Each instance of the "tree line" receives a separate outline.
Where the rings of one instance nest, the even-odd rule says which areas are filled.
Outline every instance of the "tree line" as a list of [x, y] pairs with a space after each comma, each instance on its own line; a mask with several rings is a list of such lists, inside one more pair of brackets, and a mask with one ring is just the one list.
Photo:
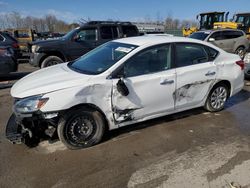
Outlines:
[[76, 24], [69, 24], [59, 19], [54, 15], [50, 14], [48, 14], [41, 18], [30, 16], [23, 17], [20, 13], [16, 12], [12, 12], [10, 13], [1, 14], [0, 17], [0, 29], [4, 30], [5, 29], [10, 29], [14, 28], [18, 29], [23, 28], [29, 28], [34, 30], [38, 32], [59, 32], [63, 33], [67, 32], [76, 26], [74, 25]]
[[170, 16], [169, 16], [165, 19], [164, 26], [165, 26], [165, 30], [174, 30], [181, 29], [185, 27], [197, 27], [198, 25], [196, 21], [192, 20], [182, 20], [173, 18]]
[[[49, 14], [41, 18], [30, 16], [23, 17], [20, 13], [16, 12], [12, 12], [10, 13], [0, 14], [0, 29], [5, 30], [3, 29], [20, 28], [29, 28], [34, 30], [37, 32], [56, 32], [65, 33], [74, 28], [82, 24], [87, 21], [89, 21], [92, 19], [88, 18], [87, 20], [83, 19], [84, 18], [79, 19], [78, 23], [74, 23], [70, 24], [57, 18], [55, 15]], [[163, 24], [165, 29], [165, 30], [174, 29], [181, 29], [184, 27], [198, 26], [196, 22], [192, 20], [181, 20], [172, 18], [172, 16], [168, 16], [164, 21], [158, 21], [160, 20], [154, 21], [145, 19], [145, 22], [149, 22]]]

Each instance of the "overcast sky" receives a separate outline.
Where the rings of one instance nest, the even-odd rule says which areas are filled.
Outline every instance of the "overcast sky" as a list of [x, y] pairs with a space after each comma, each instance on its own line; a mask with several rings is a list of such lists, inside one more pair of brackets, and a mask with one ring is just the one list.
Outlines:
[[170, 15], [174, 18], [183, 19], [191, 19], [195, 20], [196, 15], [201, 12], [212, 11], [230, 11], [230, 17], [237, 12], [250, 12], [250, 0], [178, 0], [131, 0], [67, 0], [0, 0], [0, 15], [8, 12], [15, 11], [19, 12], [24, 16], [30, 15], [32, 16], [41, 17], [47, 14], [53, 14], [65, 21], [70, 22], [77, 21], [81, 18], [95, 20], [105, 20], [109, 19], [125, 21], [135, 21], [142, 20], [149, 17], [151, 20], [162, 19]]

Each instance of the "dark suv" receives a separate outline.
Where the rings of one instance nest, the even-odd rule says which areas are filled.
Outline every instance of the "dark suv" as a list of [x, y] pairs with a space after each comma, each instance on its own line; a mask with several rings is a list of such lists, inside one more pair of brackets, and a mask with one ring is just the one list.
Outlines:
[[31, 52], [30, 64], [34, 66], [38, 66], [42, 68], [46, 67], [60, 63], [70, 61], [75, 59], [79, 57], [93, 49], [98, 46], [108, 41], [119, 38], [135, 36], [138, 36], [139, 34], [137, 27], [129, 22], [117, 22], [95, 21], [91, 21], [82, 26], [75, 29], [71, 31], [61, 38], [54, 40], [39, 41], [32, 43], [30, 47]]
[[17, 59], [22, 56], [21, 55], [21, 54], [18, 42], [17, 40], [6, 32], [0, 32], [0, 46], [8, 48], [9, 47], [10, 49], [11, 47], [14, 52], [14, 58]]

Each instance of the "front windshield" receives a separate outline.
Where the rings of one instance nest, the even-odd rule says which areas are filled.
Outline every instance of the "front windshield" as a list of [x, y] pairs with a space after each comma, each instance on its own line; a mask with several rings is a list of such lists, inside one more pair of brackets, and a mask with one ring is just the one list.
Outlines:
[[86, 74], [99, 74], [107, 70], [122, 58], [136, 48], [137, 46], [134, 45], [115, 42], [109, 42], [93, 50], [75, 61], [69, 63], [68, 66], [72, 69], [78, 72], [80, 72]]
[[188, 37], [191, 38], [201, 40], [202, 40], [202, 41], [206, 39], [209, 34], [210, 33], [202, 32], [197, 32], [192, 34]]
[[66, 39], [72, 36], [73, 32], [74, 34], [75, 32], [78, 28], [76, 28], [70, 31], [61, 38]]

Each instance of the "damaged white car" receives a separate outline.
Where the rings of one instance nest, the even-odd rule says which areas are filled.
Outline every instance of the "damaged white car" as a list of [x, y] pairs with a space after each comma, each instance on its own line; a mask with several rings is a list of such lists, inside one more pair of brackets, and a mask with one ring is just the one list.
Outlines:
[[159, 36], [143, 36], [116, 40], [105, 44], [93, 50], [75, 61], [61, 64], [37, 71], [25, 77], [16, 83], [10, 91], [15, 100], [13, 108], [14, 113], [10, 118], [6, 128], [6, 136], [13, 143], [24, 143], [28, 144], [40, 141], [45, 135], [52, 138], [57, 135], [62, 142], [69, 148], [73, 149], [89, 147], [100, 142], [105, 131], [114, 129], [131, 124], [202, 106], [209, 111], [218, 111], [222, 110], [227, 99], [238, 92], [243, 88], [244, 72], [244, 62], [236, 55], [230, 54], [208, 43], [192, 39], [186, 38]]

